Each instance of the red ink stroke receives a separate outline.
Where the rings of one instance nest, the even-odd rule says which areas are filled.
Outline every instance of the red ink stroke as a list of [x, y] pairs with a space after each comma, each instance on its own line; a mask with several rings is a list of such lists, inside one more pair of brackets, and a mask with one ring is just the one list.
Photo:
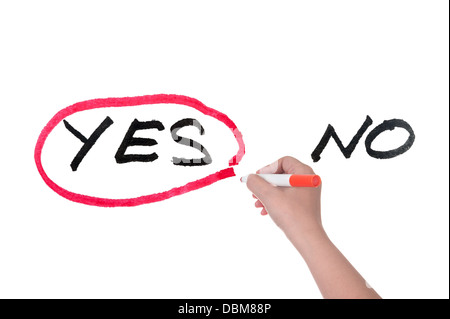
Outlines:
[[[231, 166], [237, 165], [245, 154], [245, 148], [242, 135], [234, 123], [224, 114], [218, 111], [208, 107], [196, 99], [180, 95], [156, 94], [158, 95], [150, 95], [133, 97], [95, 99], [76, 103], [59, 111], [47, 124], [42, 131], [38, 139], [35, 149], [35, 160], [39, 173], [47, 185], [54, 191], [63, 197], [72, 201], [89, 205], [104, 207], [130, 207], [160, 201], [204, 187], [226, 178], [235, 176], [234, 170]], [[65, 118], [75, 113], [98, 108], [119, 107], [125, 107], [143, 105], [160, 104], [162, 103], [184, 105], [195, 109], [222, 122], [233, 132], [239, 147], [237, 154], [229, 161], [229, 168], [224, 169], [198, 180], [189, 183], [183, 186], [174, 188], [164, 192], [132, 198], [122, 199], [113, 199], [94, 197], [71, 192], [59, 186], [48, 177], [43, 168], [41, 160], [41, 153], [46, 140], [51, 131]]]

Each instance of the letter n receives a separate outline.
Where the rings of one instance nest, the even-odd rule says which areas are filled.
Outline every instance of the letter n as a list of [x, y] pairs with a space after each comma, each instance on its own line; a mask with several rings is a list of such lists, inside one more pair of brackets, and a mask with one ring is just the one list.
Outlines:
[[328, 126], [321, 140], [312, 153], [311, 156], [315, 163], [321, 159], [320, 155], [328, 143], [331, 137], [334, 139], [337, 145], [345, 157], [346, 158], [350, 158], [351, 155], [362, 136], [370, 125], [373, 123], [372, 119], [367, 115], [366, 119], [361, 127], [357, 132], [350, 142], [347, 147], [344, 147], [333, 126], [329, 125]]

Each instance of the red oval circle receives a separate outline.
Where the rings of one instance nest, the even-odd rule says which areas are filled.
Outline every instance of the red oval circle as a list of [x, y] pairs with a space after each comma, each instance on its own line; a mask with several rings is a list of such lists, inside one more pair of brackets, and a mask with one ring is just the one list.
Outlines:
[[[61, 196], [72, 201], [89, 205], [105, 207], [126, 207], [142, 205], [167, 199], [171, 197], [183, 194], [209, 185], [222, 179], [235, 176], [234, 170], [231, 166], [237, 165], [245, 154], [245, 148], [242, 135], [234, 123], [229, 117], [222, 113], [205, 105], [196, 99], [187, 96], [168, 94], [159, 94], [155, 95], [150, 95], [133, 97], [95, 99], [76, 103], [59, 111], [47, 124], [40, 134], [35, 149], [35, 161], [39, 172], [44, 181], [50, 188]], [[172, 189], [164, 192], [132, 198], [120, 199], [112, 199], [89, 196], [71, 192], [59, 186], [48, 177], [42, 166], [41, 157], [42, 150], [46, 140], [51, 131], [65, 118], [75, 113], [82, 111], [99, 108], [116, 107], [125, 107], [150, 104], [160, 104], [162, 103], [179, 104], [194, 108], [199, 111], [220, 121], [230, 128], [238, 144], [239, 148], [237, 153], [229, 162], [229, 167], [214, 173], [203, 178]]]

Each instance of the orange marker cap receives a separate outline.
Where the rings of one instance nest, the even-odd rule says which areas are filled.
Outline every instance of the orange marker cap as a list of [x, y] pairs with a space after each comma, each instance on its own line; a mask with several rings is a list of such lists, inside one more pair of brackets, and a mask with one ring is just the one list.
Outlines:
[[317, 175], [297, 175], [293, 174], [295, 175], [290, 176], [289, 181], [290, 185], [294, 187], [317, 187], [321, 184], [321, 180], [319, 176]]

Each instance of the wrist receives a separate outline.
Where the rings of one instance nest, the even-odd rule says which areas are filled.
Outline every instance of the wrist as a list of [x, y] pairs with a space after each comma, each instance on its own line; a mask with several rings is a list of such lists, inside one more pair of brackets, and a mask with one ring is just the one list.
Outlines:
[[285, 232], [286, 237], [287, 237], [298, 251], [304, 257], [309, 254], [309, 252], [313, 251], [317, 249], [327, 243], [331, 242], [322, 226], [318, 226], [317, 228], [304, 231], [291, 231]]

